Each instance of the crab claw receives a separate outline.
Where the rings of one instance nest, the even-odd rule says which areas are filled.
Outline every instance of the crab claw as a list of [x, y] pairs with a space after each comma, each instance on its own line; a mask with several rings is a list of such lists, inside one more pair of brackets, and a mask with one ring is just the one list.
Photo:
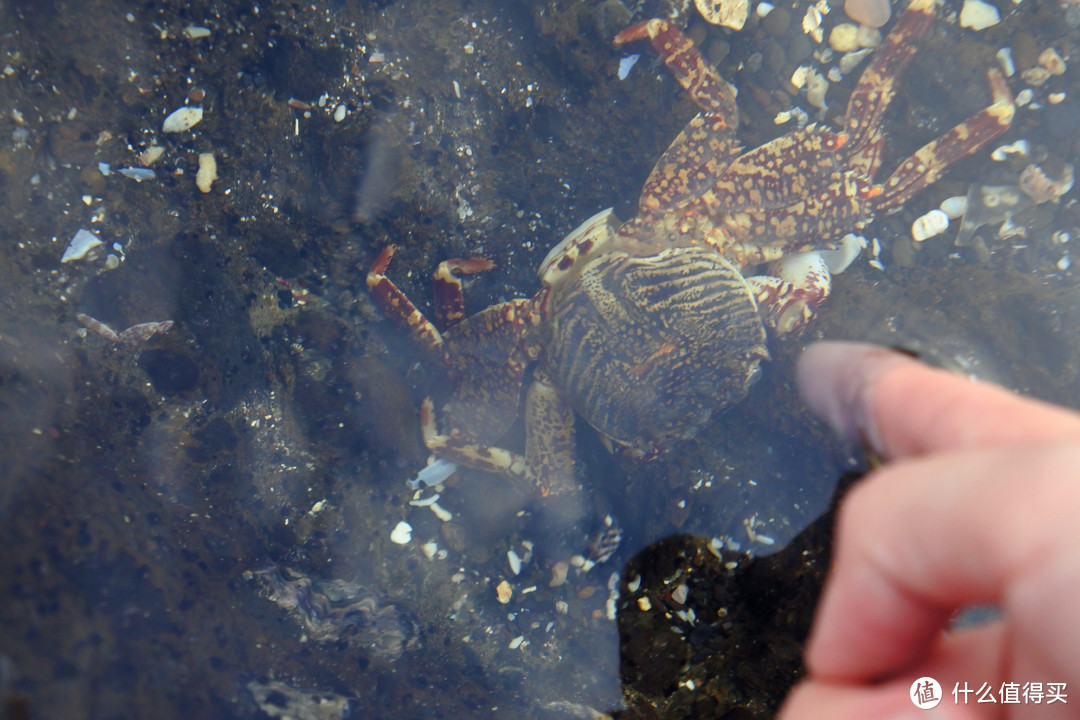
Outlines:
[[780, 336], [800, 332], [810, 324], [816, 315], [818, 309], [827, 299], [831, 289], [831, 274], [824, 258], [818, 252], [806, 252], [786, 256], [769, 267], [777, 274], [748, 277], [747, 282], [754, 294], [766, 324]]

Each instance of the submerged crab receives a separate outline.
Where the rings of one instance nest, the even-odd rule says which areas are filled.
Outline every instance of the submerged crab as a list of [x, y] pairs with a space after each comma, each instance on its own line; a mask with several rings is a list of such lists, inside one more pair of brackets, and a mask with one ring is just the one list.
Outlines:
[[[384, 249], [366, 278], [372, 296], [388, 316], [410, 327], [421, 347], [448, 367], [454, 381], [454, 395], [442, 412], [446, 430], [440, 433], [430, 398], [423, 403], [422, 426], [425, 444], [437, 458], [507, 477], [541, 496], [572, 496], [575, 490], [573, 420], [575, 411], [612, 443], [646, 453], [694, 433], [716, 412], [745, 395], [766, 353], [766, 325], [782, 335], [804, 327], [830, 292], [830, 271], [845, 235], [869, 222], [874, 214], [900, 205], [940, 177], [947, 167], [1004, 132], [1015, 113], [1011, 95], [1000, 73], [990, 71], [993, 104], [909, 156], [883, 183], [875, 183], [884, 135], [881, 123], [900, 76], [915, 53], [914, 43], [933, 23], [933, 0], [915, 0], [900, 18], [853, 90], [841, 132], [809, 125], [745, 153], [736, 139], [735, 91], [707, 63], [688, 38], [664, 20], [652, 20], [619, 33], [616, 44], [648, 38], [701, 110], [662, 156], [644, 186], [635, 218], [620, 225], [609, 209], [588, 220], [553, 249], [540, 268], [541, 289], [531, 298], [503, 302], [465, 319], [459, 276], [494, 267], [483, 258], [442, 262], [435, 275], [436, 311], [441, 330], [425, 318], [385, 274], [395, 248]], [[526, 449], [523, 455], [494, 446], [517, 416], [521, 385], [528, 365], [536, 363], [525, 403]], [[768, 263], [769, 274], [744, 277], [740, 267]]]

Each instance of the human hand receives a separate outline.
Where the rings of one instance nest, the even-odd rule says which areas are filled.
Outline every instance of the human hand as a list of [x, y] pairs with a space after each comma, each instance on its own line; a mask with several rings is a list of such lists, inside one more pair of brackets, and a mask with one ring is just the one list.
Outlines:
[[[810, 347], [799, 362], [798, 383], [808, 406], [848, 439], [865, 441], [886, 463], [849, 492], [840, 509], [832, 568], [814, 622], [805, 657], [810, 676], [796, 687], [780, 711], [780, 720], [908, 718], [1070, 717], [1080, 715], [1080, 695], [1052, 704], [1002, 704], [1002, 683], [1067, 683], [1065, 691], [1080, 692], [1080, 415], [927, 366], [885, 349], [860, 344], [824, 343]], [[970, 629], [952, 632], [945, 629], [955, 609], [975, 604], [997, 606], [1002, 619]], [[943, 701], [932, 711], [917, 709], [909, 695], [912, 682], [927, 675], [941, 682]], [[953, 701], [954, 685], [976, 689], [987, 682], [997, 704], [978, 704], [976, 692]]]

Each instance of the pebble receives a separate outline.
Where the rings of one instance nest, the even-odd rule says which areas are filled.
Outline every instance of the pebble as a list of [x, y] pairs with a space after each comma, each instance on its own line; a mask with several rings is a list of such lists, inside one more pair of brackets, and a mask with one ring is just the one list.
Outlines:
[[1024, 31], [1020, 31], [1012, 38], [1012, 53], [1016, 68], [1019, 70], [1025, 70], [1036, 66], [1040, 52], [1040, 46], [1039, 42], [1031, 33]]
[[859, 45], [863, 48], [876, 48], [881, 45], [882, 39], [880, 31], [876, 28], [863, 25], [859, 27]]
[[550, 587], [557, 587], [566, 583], [568, 573], [570, 566], [569, 562], [562, 560], [553, 564], [552, 569], [551, 567], [552, 578], [549, 584]]
[[213, 182], [217, 179], [217, 165], [215, 157], [211, 151], [204, 153], [200, 153], [198, 157], [198, 169], [195, 180], [197, 188], [203, 193], [210, 193]]
[[496, 590], [497, 599], [500, 604], [508, 604], [512, 598], [513, 593], [513, 589], [509, 582], [504, 579], [497, 585]]
[[770, 35], [777, 37], [785, 35], [790, 27], [792, 17], [790, 11], [784, 8], [774, 8], [762, 19], [761, 24], [762, 29]]
[[1000, 13], [995, 6], [981, 0], [964, 0], [959, 17], [959, 24], [963, 27], [976, 31], [980, 31], [997, 24], [1000, 22]]
[[828, 37], [829, 46], [835, 51], [841, 53], [846, 53], [857, 50], [859, 47], [858, 26], [852, 23], [840, 23], [832, 28]]
[[737, 31], [742, 29], [749, 15], [749, 0], [695, 0], [695, 4], [700, 13], [709, 23], [730, 28]]
[[182, 132], [188, 130], [201, 121], [203, 117], [203, 108], [196, 106], [184, 106], [172, 112], [165, 118], [162, 128], [163, 132], [170, 133]]
[[954, 196], [944, 199], [938, 208], [945, 213], [951, 219], [958, 219], [963, 217], [967, 207], [967, 200], [966, 196]]
[[1052, 75], [1057, 76], [1063, 75], [1067, 68], [1064, 61], [1054, 48], [1046, 48], [1038, 57], [1038, 63]]
[[885, 25], [891, 17], [891, 6], [889, 0], [845, 0], [844, 9], [846, 15], [859, 24], [874, 28], [879, 28]]

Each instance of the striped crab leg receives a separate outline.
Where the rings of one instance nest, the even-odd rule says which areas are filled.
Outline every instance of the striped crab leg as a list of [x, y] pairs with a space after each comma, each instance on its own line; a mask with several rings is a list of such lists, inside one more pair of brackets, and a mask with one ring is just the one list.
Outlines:
[[684, 204], [697, 198], [726, 170], [728, 163], [743, 151], [735, 136], [739, 118], [736, 102], [736, 89], [719, 75], [687, 36], [666, 20], [652, 19], [619, 32], [614, 41], [615, 46], [648, 38], [673, 76], [702, 110], [687, 125], [656, 164], [645, 184], [639, 200], [639, 213], [646, 215]]

